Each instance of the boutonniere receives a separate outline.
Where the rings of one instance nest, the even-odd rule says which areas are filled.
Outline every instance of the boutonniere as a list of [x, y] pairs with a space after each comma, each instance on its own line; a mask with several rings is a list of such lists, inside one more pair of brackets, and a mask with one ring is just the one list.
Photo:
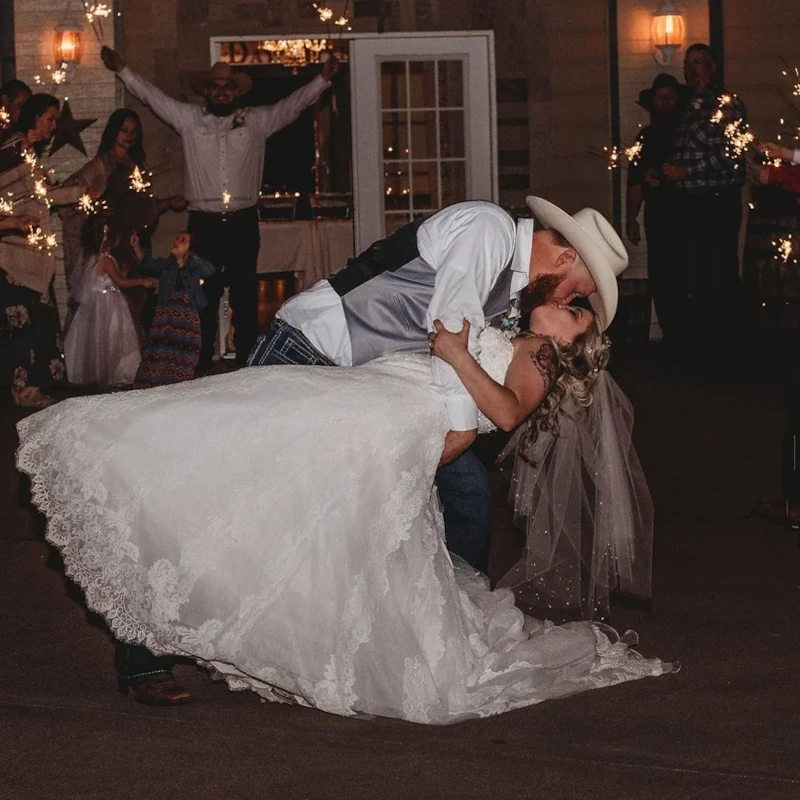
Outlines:
[[516, 337], [520, 332], [520, 323], [521, 313], [519, 307], [514, 304], [509, 309], [507, 313], [501, 318], [500, 329], [504, 336], [510, 340]]
[[234, 114], [232, 125], [232, 129], [234, 130], [245, 125], [245, 109], [238, 109]]

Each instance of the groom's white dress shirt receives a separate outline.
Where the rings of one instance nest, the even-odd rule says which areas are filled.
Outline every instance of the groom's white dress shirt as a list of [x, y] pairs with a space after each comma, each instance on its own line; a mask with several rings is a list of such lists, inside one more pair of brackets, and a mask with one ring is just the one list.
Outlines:
[[[509, 296], [509, 304], [528, 283], [534, 220], [524, 218], [515, 223], [509, 215], [496, 205], [482, 201], [469, 201], [456, 204], [438, 212], [422, 223], [416, 235], [420, 255], [436, 272], [434, 295], [427, 312], [427, 330], [433, 331], [433, 319], [440, 319], [448, 330], [460, 331], [464, 317], [470, 321], [469, 350], [477, 358], [480, 353], [478, 338], [486, 323], [483, 307], [493, 286], [509, 263], [512, 271]], [[317, 349], [339, 366], [350, 366], [353, 362], [351, 340], [341, 298], [326, 279], [286, 302], [276, 315], [287, 324], [301, 331]], [[434, 388], [445, 397], [453, 431], [477, 429], [478, 408], [451, 366], [434, 357], [432, 367]]]
[[[218, 118], [199, 105], [181, 102], [170, 97], [128, 67], [118, 73], [126, 88], [182, 137], [185, 171], [185, 194], [190, 210], [218, 213], [231, 212], [254, 206], [258, 201], [262, 180], [265, 152], [264, 143], [267, 138], [296, 119], [305, 108], [315, 102], [330, 84], [319, 75], [288, 97], [272, 105], [247, 107], [235, 114]], [[225, 191], [231, 196], [228, 204], [223, 201]]]

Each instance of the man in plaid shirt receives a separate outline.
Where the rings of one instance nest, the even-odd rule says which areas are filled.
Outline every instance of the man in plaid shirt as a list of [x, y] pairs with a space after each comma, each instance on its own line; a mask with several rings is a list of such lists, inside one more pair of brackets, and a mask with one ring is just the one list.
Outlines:
[[663, 175], [680, 193], [684, 216], [682, 235], [691, 296], [694, 333], [710, 355], [721, 322], [730, 345], [721, 357], [717, 347], [716, 358], [728, 358], [731, 363], [718, 365], [731, 366], [741, 362], [741, 349], [744, 339], [738, 251], [739, 233], [742, 221], [741, 188], [745, 182], [745, 164], [743, 154], [735, 155], [725, 129], [732, 124], [738, 124], [740, 130], [746, 130], [746, 107], [737, 97], [719, 91], [714, 85], [716, 59], [710, 48], [702, 43], [688, 47], [684, 65], [686, 84], [692, 91], [684, 117], [678, 129], [674, 151], [669, 163], [662, 168]]

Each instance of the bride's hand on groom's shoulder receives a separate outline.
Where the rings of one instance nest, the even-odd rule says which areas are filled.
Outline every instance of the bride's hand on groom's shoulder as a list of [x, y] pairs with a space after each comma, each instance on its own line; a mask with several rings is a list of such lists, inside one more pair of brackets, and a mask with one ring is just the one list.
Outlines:
[[468, 347], [470, 326], [469, 322], [465, 317], [461, 331], [454, 333], [447, 330], [441, 320], [435, 319], [433, 324], [435, 331], [428, 334], [430, 344], [431, 354], [439, 358], [452, 366], [456, 366], [459, 360], [470, 356]]

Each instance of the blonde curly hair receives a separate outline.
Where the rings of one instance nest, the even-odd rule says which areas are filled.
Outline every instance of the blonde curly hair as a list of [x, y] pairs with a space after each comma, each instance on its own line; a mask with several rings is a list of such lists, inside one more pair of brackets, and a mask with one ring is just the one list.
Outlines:
[[544, 400], [523, 424], [524, 428], [519, 444], [519, 452], [523, 457], [533, 446], [540, 431], [550, 430], [557, 435], [562, 414], [568, 413], [564, 406], [569, 402], [582, 408], [590, 407], [593, 399], [593, 391], [601, 370], [605, 369], [609, 363], [611, 343], [595, 319], [586, 331], [578, 336], [571, 344], [566, 345], [549, 336], [540, 336], [532, 331], [521, 335], [542, 338], [552, 346], [557, 358], [557, 376]]

